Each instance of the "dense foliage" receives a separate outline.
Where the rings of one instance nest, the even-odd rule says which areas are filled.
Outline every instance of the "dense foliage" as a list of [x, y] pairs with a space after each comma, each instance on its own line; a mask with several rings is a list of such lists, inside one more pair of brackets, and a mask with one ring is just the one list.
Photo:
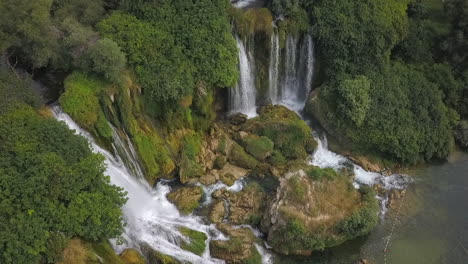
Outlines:
[[120, 208], [126, 200], [121, 189], [110, 184], [108, 176], [104, 176], [105, 167], [102, 156], [92, 153], [86, 139], [76, 135], [64, 125], [51, 118], [39, 115], [33, 107], [39, 106], [38, 100], [30, 89], [31, 81], [25, 77], [1, 70], [1, 79], [0, 94], [2, 98], [9, 98], [7, 104], [3, 103], [0, 114], [0, 263], [36, 263], [40, 260], [44, 262], [53, 262], [55, 258], [67, 244], [66, 238], [78, 236], [91, 241], [116, 237], [122, 233], [122, 213]]
[[[313, 22], [313, 31], [317, 38], [326, 76], [319, 94], [320, 107], [315, 108], [316, 115], [329, 131], [343, 143], [355, 151], [372, 152], [379, 154], [385, 158], [407, 163], [413, 163], [435, 158], [445, 158], [453, 145], [452, 129], [461, 115], [465, 115], [466, 80], [461, 71], [464, 58], [458, 51], [464, 44], [460, 38], [456, 43], [450, 37], [454, 31], [463, 39], [460, 29], [463, 19], [463, 6], [459, 0], [447, 1], [444, 12], [442, 4], [437, 1], [353, 1], [337, 0], [339, 1], [316, 1], [308, 5], [303, 5], [311, 14]], [[451, 12], [455, 13], [451, 23], [448, 17]], [[457, 6], [460, 10], [454, 11], [452, 6]]]
[[92, 154], [85, 140], [75, 135], [64, 126], [53, 120], [41, 118], [28, 107], [19, 107], [18, 109], [5, 115], [0, 118], [1, 142], [1, 191], [2, 211], [1, 216], [3, 225], [1, 231], [2, 263], [33, 263], [45, 249], [47, 239], [51, 232], [62, 232], [69, 236], [80, 236], [91, 240], [118, 236], [122, 230], [120, 206], [126, 201], [118, 188], [109, 185], [109, 180], [104, 175], [103, 157]]

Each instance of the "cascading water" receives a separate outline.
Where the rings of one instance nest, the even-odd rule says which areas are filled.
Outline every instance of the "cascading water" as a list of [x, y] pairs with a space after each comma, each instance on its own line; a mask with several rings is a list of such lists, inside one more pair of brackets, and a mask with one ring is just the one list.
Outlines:
[[270, 55], [269, 70], [269, 98], [272, 104], [277, 104], [278, 102], [279, 90], [278, 92], [279, 80], [279, 72], [280, 54], [279, 39], [279, 35], [274, 31], [271, 37]]
[[239, 51], [239, 60], [240, 78], [235, 88], [230, 90], [230, 112], [233, 114], [238, 113], [242, 113], [252, 117], [256, 115], [256, 93], [255, 82], [253, 57], [246, 49], [244, 42], [238, 37], [236, 37], [237, 44]]
[[[191, 215], [187, 216], [180, 214], [176, 207], [166, 199], [166, 195], [170, 192], [170, 188], [165, 181], [159, 182], [155, 189], [151, 188], [145, 180], [133, 146], [127, 135], [123, 136], [114, 129], [113, 138], [113, 148], [116, 154], [115, 156], [97, 145], [90, 134], [83, 130], [58, 106], [54, 106], [52, 110], [56, 119], [63, 122], [76, 133], [84, 137], [90, 142], [93, 152], [102, 154], [105, 158], [106, 174], [111, 178], [111, 183], [124, 189], [127, 193], [128, 200], [122, 209], [124, 214], [124, 219], [127, 224], [124, 231], [124, 245], [113, 244], [117, 251], [121, 251], [127, 247], [140, 248], [143, 244], [155, 250], [184, 262], [204, 264], [205, 263], [224, 263], [224, 261], [209, 257], [209, 240], [228, 240], [214, 225], [205, 225], [200, 217]], [[188, 238], [181, 234], [179, 230], [180, 226], [205, 233], [208, 238], [206, 242], [206, 249], [201, 257], [180, 248], [180, 243], [184, 241], [188, 242]], [[235, 192], [240, 191], [245, 184], [240, 180], [230, 187], [220, 183], [210, 186], [203, 186], [209, 198], [212, 192], [221, 188], [226, 188], [230, 191]], [[262, 256], [262, 263], [271, 263], [272, 256], [266, 252], [261, 247], [257, 246]]]
[[279, 37], [276, 33], [271, 36], [269, 75], [269, 98], [272, 103], [284, 105], [293, 110], [300, 111], [304, 108], [307, 98], [312, 86], [314, 59], [314, 48], [313, 39], [310, 34], [305, 34], [300, 42], [297, 37], [292, 36], [288, 36], [284, 53], [282, 55], [279, 45]]
[[379, 184], [385, 189], [389, 190], [394, 189], [403, 189], [409, 184], [410, 180], [406, 175], [396, 174], [385, 176], [383, 174], [375, 172], [370, 172], [365, 170], [359, 165], [355, 164], [345, 157], [330, 151], [327, 145], [327, 140], [325, 135], [319, 136], [315, 131], [314, 137], [318, 143], [318, 146], [312, 157], [311, 164], [318, 167], [325, 168], [331, 168], [338, 170], [347, 167], [352, 167], [355, 177], [356, 188], [360, 184], [368, 185]]

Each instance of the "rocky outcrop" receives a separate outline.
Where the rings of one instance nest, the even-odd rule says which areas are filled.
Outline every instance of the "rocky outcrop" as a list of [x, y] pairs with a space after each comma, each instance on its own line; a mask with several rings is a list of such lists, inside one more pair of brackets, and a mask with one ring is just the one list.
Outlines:
[[125, 249], [120, 255], [120, 257], [125, 264], [145, 264], [145, 261], [142, 255], [135, 249], [130, 249]]
[[181, 212], [185, 214], [190, 214], [195, 208], [199, 206], [199, 202], [203, 195], [203, 189], [200, 187], [183, 187], [168, 194], [167, 197], [170, 201], [174, 203]]
[[257, 250], [255, 246], [256, 238], [253, 233], [251, 229], [247, 228], [237, 228], [224, 224], [217, 224], [218, 228], [230, 238], [230, 239], [226, 241], [214, 240], [210, 241], [210, 252], [212, 257], [220, 259], [225, 260], [227, 264], [242, 264], [246, 263], [259, 264], [261, 263], [261, 257]]
[[[213, 207], [210, 215], [212, 214], [218, 216], [216, 220], [222, 219], [226, 218], [230, 223], [239, 225], [244, 224], [249, 224], [254, 225], [259, 224], [261, 217], [262, 217], [265, 204], [266, 195], [258, 184], [251, 183], [241, 191], [236, 193], [230, 192], [225, 189], [221, 189], [212, 194], [215, 199], [216, 199], [217, 207]], [[223, 210], [225, 213], [222, 218], [217, 215], [221, 212], [221, 205], [223, 206]], [[218, 201], [227, 201], [221, 203]], [[218, 209], [216, 212], [212, 210]]]
[[262, 229], [267, 235], [267, 240], [274, 250], [284, 255], [309, 255], [315, 250], [320, 250], [327, 247], [335, 246], [345, 241], [370, 231], [377, 221], [378, 206], [373, 194], [362, 194], [353, 188], [350, 176], [328, 170], [324, 170], [310, 166], [299, 170], [290, 172], [282, 177], [275, 197], [269, 203], [261, 224]]

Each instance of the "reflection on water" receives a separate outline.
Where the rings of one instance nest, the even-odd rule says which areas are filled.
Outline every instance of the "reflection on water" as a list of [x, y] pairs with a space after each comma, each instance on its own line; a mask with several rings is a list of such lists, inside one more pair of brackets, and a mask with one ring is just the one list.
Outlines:
[[[468, 263], [468, 154], [458, 152], [451, 155], [448, 162], [443, 164], [431, 165], [411, 171], [409, 174], [415, 178], [415, 182], [408, 187], [405, 197], [397, 202], [382, 221], [370, 235], [344, 244], [332, 250], [318, 253], [312, 257], [302, 258], [283, 257], [278, 263], [349, 264], [354, 264], [361, 258], [367, 259], [371, 264], [463, 264]], [[388, 251], [384, 252], [385, 246], [390, 237]], [[390, 235], [394, 225], [394, 235]], [[397, 215], [397, 208], [402, 208]]]

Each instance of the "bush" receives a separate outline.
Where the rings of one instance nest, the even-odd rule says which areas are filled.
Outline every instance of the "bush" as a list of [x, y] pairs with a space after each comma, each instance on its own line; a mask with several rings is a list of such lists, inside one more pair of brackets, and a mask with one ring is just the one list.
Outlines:
[[335, 179], [339, 176], [338, 172], [331, 168], [324, 168], [324, 169], [317, 167], [311, 167], [307, 172], [308, 177], [315, 181], [326, 180], [331, 181]]
[[[86, 139], [76, 135], [63, 124], [52, 119], [40, 117], [31, 107], [22, 105], [0, 116], [0, 161], [2, 165], [0, 169], [0, 193], [1, 207], [0, 222], [4, 224], [0, 230], [0, 263], [37, 263], [43, 253], [48, 255], [44, 257], [51, 260], [62, 243], [60, 238], [53, 238], [54, 234], [60, 233], [67, 237], [80, 237], [92, 241], [119, 237], [123, 229], [123, 223], [121, 207], [126, 203], [125, 194], [121, 188], [111, 185], [108, 177], [104, 175], [105, 170], [104, 156], [93, 154]], [[47, 244], [50, 245], [46, 254]]]
[[288, 163], [287, 162], [286, 158], [282, 155], [280, 151], [276, 150], [275, 149], [272, 153], [271, 157], [269, 159], [269, 163], [274, 166], [284, 166]]

